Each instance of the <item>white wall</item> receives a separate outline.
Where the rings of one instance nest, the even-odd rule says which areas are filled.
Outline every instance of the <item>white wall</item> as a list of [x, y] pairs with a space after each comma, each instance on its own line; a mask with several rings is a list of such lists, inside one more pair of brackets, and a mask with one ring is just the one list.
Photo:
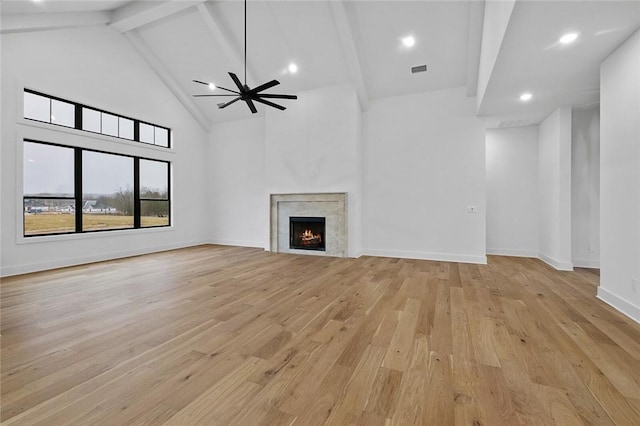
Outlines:
[[[214, 242], [269, 247], [269, 221], [268, 196], [272, 193], [322, 192], [349, 192], [349, 256], [364, 254], [437, 259], [471, 262], [485, 262], [485, 209], [484, 130], [482, 122], [474, 116], [474, 100], [466, 98], [464, 88], [375, 101], [365, 117], [361, 117], [355, 92], [348, 85], [301, 92], [296, 105], [285, 114], [268, 110], [264, 121], [248, 120], [216, 125], [211, 135], [208, 158], [213, 169], [209, 187], [210, 209], [216, 216], [211, 235]], [[229, 200], [233, 200], [238, 206], [220, 212]], [[477, 206], [478, 214], [467, 214], [467, 206]], [[366, 243], [361, 250], [360, 235]]]
[[[204, 149], [205, 135], [198, 125], [120, 34], [105, 26], [76, 29], [2, 35], [2, 205], [1, 209], [2, 249], [2, 275], [8, 275], [202, 243], [207, 240], [205, 211], [197, 207], [206, 196], [202, 183], [205, 179]], [[106, 233], [68, 236], [54, 236], [23, 239], [19, 230], [22, 213], [21, 174], [21, 136], [64, 143], [88, 144], [97, 149], [172, 161], [173, 228], [158, 230], [115, 231]], [[172, 127], [175, 149], [170, 152], [131, 142], [116, 141], [107, 137], [92, 137], [83, 132], [72, 130], [52, 130], [52, 126], [44, 125], [18, 124], [22, 119], [21, 99], [23, 86], [64, 98], [136, 118]]]
[[208, 192], [211, 241], [220, 244], [256, 247], [264, 247], [264, 237], [265, 213], [268, 217], [269, 207], [267, 191], [265, 163], [265, 117], [258, 117], [218, 124], [214, 125], [209, 137], [208, 162]]
[[[373, 101], [365, 117], [364, 164], [364, 177], [363, 184], [365, 201], [363, 212], [365, 254], [485, 263], [485, 140], [483, 123], [475, 117], [474, 99], [465, 97], [465, 88], [458, 88]], [[467, 213], [468, 206], [477, 206], [478, 214]]]
[[571, 253], [571, 108], [563, 107], [556, 110], [539, 125], [539, 184], [539, 206], [540, 218], [538, 230], [539, 240], [539, 257], [544, 261], [557, 269], [564, 270], [572, 270]]
[[571, 186], [572, 198], [572, 257], [574, 266], [598, 268], [600, 264], [600, 172], [600, 125], [599, 106], [581, 110], [574, 110], [572, 114], [572, 146], [571, 150], [572, 180]]
[[[358, 256], [360, 249], [361, 206], [360, 137], [360, 109], [355, 91], [348, 84], [301, 92], [294, 108], [288, 109], [286, 115], [274, 110], [267, 110], [266, 121], [266, 171], [268, 190], [269, 194], [316, 192], [348, 192], [348, 256]], [[265, 229], [268, 238], [268, 215]], [[265, 247], [269, 247], [267, 238]]]
[[600, 84], [601, 90], [601, 136], [600, 161], [601, 190], [600, 197], [601, 207], [600, 216], [601, 282], [598, 291], [598, 296], [618, 309], [640, 322], [640, 283], [633, 290], [632, 279], [640, 279], [640, 81], [640, 30], [630, 38], [602, 63]]
[[486, 135], [487, 217], [487, 254], [515, 256], [537, 257], [538, 249], [538, 126], [487, 130]]
[[356, 94], [350, 86], [341, 85], [298, 93], [298, 101], [285, 113], [268, 109], [264, 119], [251, 119], [215, 125], [211, 133], [208, 158], [213, 170], [209, 187], [210, 210], [216, 216], [212, 232], [212, 242], [269, 248], [269, 194], [319, 192], [348, 192], [348, 256], [359, 256], [361, 249], [361, 184], [362, 176], [361, 167], [361, 115]]

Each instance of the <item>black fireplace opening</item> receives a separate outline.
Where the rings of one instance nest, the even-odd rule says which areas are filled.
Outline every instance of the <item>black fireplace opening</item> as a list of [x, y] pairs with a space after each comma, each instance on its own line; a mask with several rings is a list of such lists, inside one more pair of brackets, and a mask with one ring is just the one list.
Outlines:
[[325, 217], [289, 217], [290, 229], [290, 249], [316, 250], [321, 251], [325, 251]]

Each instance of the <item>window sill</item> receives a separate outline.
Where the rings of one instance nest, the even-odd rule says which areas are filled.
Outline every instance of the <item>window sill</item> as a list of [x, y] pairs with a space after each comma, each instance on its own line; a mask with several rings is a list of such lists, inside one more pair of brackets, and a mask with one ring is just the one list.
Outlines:
[[[79, 137], [105, 141], [123, 146], [132, 147], [136, 149], [151, 150], [166, 154], [175, 154], [174, 148], [168, 148], [141, 142], [129, 140], [93, 132], [84, 131], [68, 127], [27, 119], [21, 117], [17, 119], [17, 124], [30, 128], [36, 128], [69, 135], [75, 135]], [[72, 140], [66, 140], [64, 144], [81, 147], [88, 148], [85, 142], [76, 143]]]
[[105, 237], [115, 237], [141, 235], [152, 233], [171, 232], [175, 230], [174, 225], [168, 226], [152, 227], [146, 228], [113, 230], [97, 231], [81, 233], [59, 234], [45, 235], [29, 237], [22, 236], [18, 236], [16, 243], [19, 244], [38, 244], [74, 240], [93, 239]]

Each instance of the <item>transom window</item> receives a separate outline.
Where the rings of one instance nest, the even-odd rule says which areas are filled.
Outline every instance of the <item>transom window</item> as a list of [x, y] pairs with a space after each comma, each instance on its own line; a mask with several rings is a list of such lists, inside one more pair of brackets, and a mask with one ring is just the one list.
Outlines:
[[166, 148], [171, 148], [171, 133], [169, 128], [149, 123], [136, 119], [109, 112], [52, 96], [29, 89], [24, 89], [24, 118], [32, 120], [110, 136]]

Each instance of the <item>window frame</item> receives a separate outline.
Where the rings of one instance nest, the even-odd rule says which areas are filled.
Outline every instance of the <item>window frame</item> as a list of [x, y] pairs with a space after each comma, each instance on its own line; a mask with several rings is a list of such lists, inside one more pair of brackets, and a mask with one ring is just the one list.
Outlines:
[[[172, 132], [170, 128], [120, 114], [108, 111], [48, 94], [24, 87], [21, 93], [23, 101], [22, 118], [31, 122], [42, 123], [64, 128], [69, 129], [74, 129], [83, 132], [100, 135], [121, 140], [135, 142], [149, 146], [153, 146], [164, 150], [168, 150], [172, 149]], [[49, 121], [44, 121], [24, 116], [24, 93], [28, 93], [49, 99]], [[51, 121], [52, 107], [53, 100], [70, 104], [74, 106], [74, 111], [75, 115], [74, 126], [68, 126]], [[91, 110], [100, 113], [100, 132], [83, 129], [83, 109]], [[117, 117], [118, 131], [118, 136], [102, 132], [103, 114], [111, 115]], [[131, 120], [133, 123], [133, 139], [120, 136], [120, 119]], [[140, 141], [140, 124], [151, 126], [153, 130], [154, 139], [154, 143]], [[164, 129], [167, 133], [167, 146], [157, 144], [155, 140], [156, 129]]]
[[[145, 158], [139, 158], [134, 163], [134, 168], [136, 169], [134, 172], [134, 209], [141, 213], [142, 211], [141, 204], [142, 206], [142, 201], [162, 201], [167, 202], [169, 215], [168, 217], [169, 221], [169, 225], [142, 226], [141, 222], [142, 216], [141, 214], [137, 216], [139, 228], [141, 229], [156, 228], [168, 226], [171, 224], [171, 187], [170, 183], [171, 171], [171, 164], [168, 162], [160, 160]], [[140, 183], [140, 160], [153, 161], [167, 164], [167, 194], [166, 198], [145, 198], [141, 197], [140, 192], [141, 188]], [[134, 224], [137, 217], [134, 215]]]
[[[53, 237], [65, 235], [78, 235], [111, 232], [141, 230], [139, 229], [171, 228], [173, 224], [171, 193], [171, 161], [115, 152], [72, 145], [67, 145], [55, 142], [44, 141], [25, 136], [20, 138], [22, 146], [26, 142], [72, 149], [74, 153], [74, 197], [28, 196], [24, 194], [24, 183], [21, 190], [22, 237], [26, 240], [36, 237]], [[133, 164], [134, 222], [133, 227], [124, 228], [84, 230], [82, 204], [83, 200], [82, 171], [82, 155], [84, 151], [133, 158]], [[139, 160], [155, 161], [167, 164], [167, 199], [154, 199], [158, 201], [166, 201], [168, 205], [168, 221], [167, 225], [139, 226], [141, 222]], [[25, 217], [25, 203], [26, 199], [58, 199], [73, 200], [75, 207], [75, 230], [70, 232], [26, 234]], [[20, 150], [22, 156], [21, 163], [24, 164], [24, 148]], [[24, 166], [21, 172], [21, 181], [24, 182]]]

